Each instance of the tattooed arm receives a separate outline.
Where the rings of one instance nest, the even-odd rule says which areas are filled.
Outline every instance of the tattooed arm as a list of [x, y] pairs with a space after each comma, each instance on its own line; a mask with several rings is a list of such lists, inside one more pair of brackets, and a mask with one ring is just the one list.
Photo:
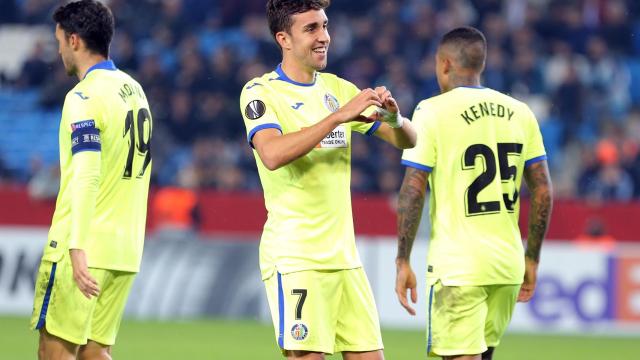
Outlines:
[[425, 171], [410, 167], [407, 167], [402, 185], [400, 190], [398, 202], [398, 249], [397, 260], [409, 262], [410, 254], [420, 221], [424, 202], [428, 177], [429, 173]]
[[518, 301], [526, 302], [530, 300], [534, 293], [535, 289], [537, 274], [537, 269], [540, 257], [541, 246], [548, 227], [552, 206], [552, 190], [548, 167], [546, 161], [540, 161], [526, 168], [524, 172], [525, 180], [531, 193], [530, 210], [528, 222], [528, 236], [525, 257], [525, 277], [519, 294]]
[[398, 252], [396, 260], [397, 269], [396, 288], [396, 293], [401, 304], [411, 315], [415, 315], [415, 310], [409, 305], [406, 293], [410, 290], [412, 303], [417, 303], [416, 279], [410, 265], [410, 255], [420, 221], [424, 202], [427, 182], [429, 174], [428, 172], [410, 167], [407, 167], [402, 186], [400, 190], [398, 202]]

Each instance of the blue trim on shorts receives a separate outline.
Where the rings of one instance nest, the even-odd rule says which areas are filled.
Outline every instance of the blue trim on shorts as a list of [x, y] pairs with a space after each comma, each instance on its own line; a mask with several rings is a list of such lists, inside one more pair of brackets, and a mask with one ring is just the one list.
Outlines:
[[279, 319], [279, 326], [278, 343], [280, 348], [284, 349], [284, 296], [281, 275], [278, 271], [277, 275], [278, 285], [278, 297]]
[[432, 345], [432, 332], [431, 328], [432, 312], [431, 314], [433, 300], [434, 286], [433, 284], [430, 288], [429, 294], [429, 298], [428, 323], [428, 328], [427, 349], [427, 353], [428, 355], [431, 351]]
[[51, 294], [55, 275], [57, 263], [53, 263], [51, 272], [49, 280], [43, 302], [38, 322], [35, 329], [41, 329], [45, 325], [45, 321]]

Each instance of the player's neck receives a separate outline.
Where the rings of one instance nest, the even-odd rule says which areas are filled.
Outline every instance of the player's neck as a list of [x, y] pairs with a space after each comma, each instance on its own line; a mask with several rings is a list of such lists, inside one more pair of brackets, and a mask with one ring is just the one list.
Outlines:
[[83, 80], [86, 75], [88, 70], [95, 65], [108, 59], [101, 55], [91, 54], [87, 54], [78, 59], [77, 60], [77, 68], [78, 70], [76, 74], [79, 80]]
[[282, 62], [281, 67], [282, 71], [286, 74], [287, 77], [296, 82], [306, 84], [310, 84], [314, 82], [316, 74], [315, 70], [311, 68], [306, 68], [286, 58]]
[[480, 74], [449, 74], [449, 85], [445, 92], [453, 89], [459, 87], [481, 87]]

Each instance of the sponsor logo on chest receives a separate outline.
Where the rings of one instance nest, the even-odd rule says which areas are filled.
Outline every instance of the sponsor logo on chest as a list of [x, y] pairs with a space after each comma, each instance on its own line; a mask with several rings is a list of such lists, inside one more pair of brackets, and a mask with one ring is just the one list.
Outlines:
[[319, 148], [348, 148], [348, 143], [347, 138], [346, 129], [344, 125], [339, 125], [322, 140], [316, 147]]

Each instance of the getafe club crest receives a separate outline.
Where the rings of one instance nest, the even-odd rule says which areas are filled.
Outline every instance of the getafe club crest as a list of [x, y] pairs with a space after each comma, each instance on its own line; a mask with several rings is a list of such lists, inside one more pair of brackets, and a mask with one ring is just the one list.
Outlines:
[[300, 341], [306, 339], [306, 338], [308, 334], [308, 329], [305, 325], [301, 323], [297, 323], [296, 325], [295, 323], [291, 330], [291, 334], [294, 339]]
[[324, 103], [327, 109], [328, 109], [332, 112], [336, 112], [339, 109], [340, 105], [336, 97], [329, 93], [326, 93], [324, 97]]

